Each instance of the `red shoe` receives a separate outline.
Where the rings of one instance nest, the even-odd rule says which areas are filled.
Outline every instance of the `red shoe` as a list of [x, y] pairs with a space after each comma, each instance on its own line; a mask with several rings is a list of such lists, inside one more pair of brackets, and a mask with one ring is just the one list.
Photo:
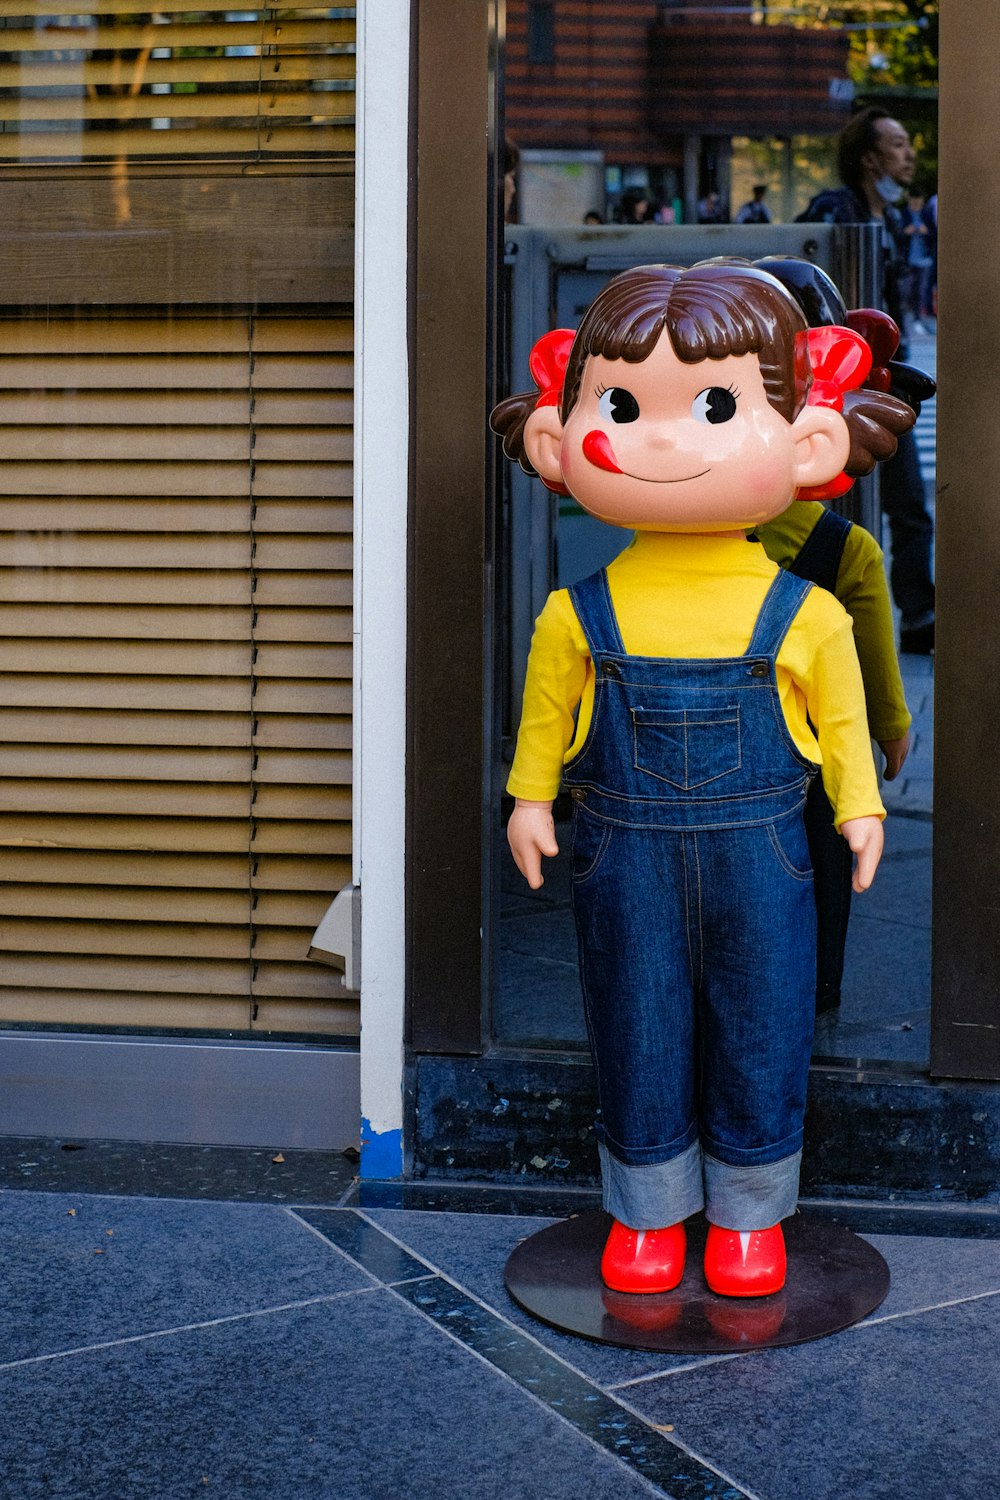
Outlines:
[[660, 1229], [634, 1230], [614, 1220], [601, 1260], [601, 1274], [606, 1285], [614, 1291], [633, 1293], [659, 1293], [671, 1290], [679, 1284], [683, 1275], [686, 1249], [686, 1235], [683, 1223]]
[[786, 1254], [782, 1229], [779, 1224], [767, 1229], [741, 1232], [710, 1225], [705, 1249], [704, 1268], [705, 1278], [711, 1290], [720, 1295], [736, 1297], [766, 1296], [778, 1291], [784, 1285], [786, 1273]]

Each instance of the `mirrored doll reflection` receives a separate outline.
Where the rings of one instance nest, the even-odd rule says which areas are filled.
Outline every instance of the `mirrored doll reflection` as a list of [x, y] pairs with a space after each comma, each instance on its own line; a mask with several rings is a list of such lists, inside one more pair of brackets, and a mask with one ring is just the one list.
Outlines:
[[[906, 788], [909, 801], [920, 781], [882, 783], [892, 834], [887, 878], [877, 883], [850, 924], [850, 851], [832, 828], [820, 777], [810, 789], [809, 811], [819, 922], [814, 1055], [926, 1061], [929, 1029], [928, 967], [931, 817], [892, 816]], [[756, 534], [773, 560], [833, 591], [852, 615], [868, 702], [869, 725], [886, 778], [895, 778], [906, 756], [910, 709], [906, 698], [928, 720], [932, 660], [907, 658], [907, 689], [902, 684], [894, 644], [893, 620], [882, 560], [865, 532], [842, 523], [827, 501], [800, 499]], [[525, 887], [504, 844], [495, 1034], [505, 1044], [586, 1050], [588, 1038], [578, 975], [577, 933], [572, 913], [569, 846], [573, 803], [564, 788], [554, 803], [560, 855], [546, 862], [546, 884], [534, 892]], [[935, 389], [933, 379], [894, 358], [897, 333], [890, 319], [872, 312], [849, 312], [832, 280], [814, 263], [787, 256], [770, 256], [756, 263], [784, 284], [812, 326], [855, 325], [872, 344], [874, 367], [868, 382], [880, 381], [918, 414]], [[551, 342], [573, 337], [571, 331], [550, 336], [550, 348], [536, 350], [540, 379], [547, 386], [554, 379]], [[617, 555], [632, 539], [607, 527], [607, 557]], [[928, 751], [925, 734], [907, 772], [918, 777]], [[923, 672], [914, 694], [914, 667]], [[898, 921], [904, 903], [907, 921]]]

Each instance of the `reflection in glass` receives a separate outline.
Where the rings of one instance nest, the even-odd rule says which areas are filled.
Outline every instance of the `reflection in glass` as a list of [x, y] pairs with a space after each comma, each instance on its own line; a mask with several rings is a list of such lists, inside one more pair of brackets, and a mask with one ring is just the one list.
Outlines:
[[[931, 725], [933, 707], [933, 657], [901, 657], [907, 701], [914, 716], [914, 743], [899, 781], [882, 786], [889, 817], [886, 854], [872, 890], [853, 901], [841, 1006], [818, 1018], [814, 1054], [818, 1058], [879, 1058], [925, 1067], [930, 1051]], [[502, 879], [494, 1034], [503, 1045], [585, 1050], [587, 1045], [569, 889], [570, 802], [565, 796], [555, 806], [560, 858], [546, 863], [544, 887], [532, 893], [514, 866], [499, 828], [510, 806], [498, 821]], [[543, 326], [573, 326], [612, 271], [631, 261], [695, 259], [722, 249], [721, 235], [710, 249], [669, 236], [698, 235], [695, 229], [603, 227], [599, 230], [507, 228], [513, 360]], [[507, 581], [511, 602], [507, 626], [509, 682], [505, 703], [505, 754], [511, 756], [532, 619], [537, 616], [549, 588], [566, 586], [611, 561], [628, 539], [584, 515], [570, 499], [554, 501], [541, 486], [505, 464], [502, 478], [510, 490]], [[933, 504], [935, 473], [935, 402], [924, 403], [916, 432], [924, 479]], [[536, 235], [548, 275], [549, 305], [528, 301]], [[936, 336], [927, 332], [913, 345], [912, 360], [931, 375], [935, 373]], [[770, 230], [771, 250], [796, 253], [794, 225]], [[734, 227], [722, 231], [730, 254], [748, 253], [733, 237], [746, 232]], [[517, 369], [509, 389], [524, 387], [523, 369]], [[627, 245], [624, 235], [638, 237], [641, 248]], [[889, 536], [881, 540], [888, 556]]]
[[5, 16], [0, 31], [0, 170], [8, 207], [0, 239], [0, 767], [1, 1025], [327, 1035], [357, 1033], [357, 1003], [334, 970], [308, 961], [309, 938], [336, 891], [351, 879], [352, 328], [348, 208], [339, 227], [328, 204], [350, 204], [354, 105], [354, 10], [284, 6], [235, 11], [164, 4], [151, 13], [111, 0], [90, 12], [53, 0], [42, 15]]
[[258, 159], [328, 154], [353, 150], [354, 90], [354, 9], [276, 5], [249, 10], [193, 9], [171, 3], [145, 13], [113, 0], [97, 12], [53, 2], [45, 16], [9, 16], [4, 19], [0, 87], [0, 161], [60, 162], [242, 156]]

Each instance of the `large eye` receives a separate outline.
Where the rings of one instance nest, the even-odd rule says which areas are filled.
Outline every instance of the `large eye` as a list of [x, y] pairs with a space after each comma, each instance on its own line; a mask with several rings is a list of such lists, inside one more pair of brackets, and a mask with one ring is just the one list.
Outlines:
[[719, 387], [710, 387], [700, 392], [695, 398], [692, 404], [692, 414], [697, 420], [714, 424], [722, 423], [731, 419], [736, 414], [736, 396], [732, 390]]
[[634, 422], [640, 415], [639, 404], [629, 391], [616, 387], [605, 390], [599, 398], [599, 412], [602, 417], [619, 424]]

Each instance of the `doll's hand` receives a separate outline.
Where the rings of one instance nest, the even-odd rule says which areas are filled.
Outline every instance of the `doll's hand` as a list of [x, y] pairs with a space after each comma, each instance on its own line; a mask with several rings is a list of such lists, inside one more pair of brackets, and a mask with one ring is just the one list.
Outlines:
[[884, 839], [882, 821], [874, 815], [845, 820], [840, 827], [840, 832], [846, 839], [857, 859], [851, 885], [856, 893], [860, 893], [868, 889], [872, 883], [883, 849]]
[[541, 856], [554, 857], [559, 853], [554, 830], [551, 802], [534, 802], [517, 799], [507, 827], [507, 837], [516, 865], [532, 889], [539, 889], [543, 883], [541, 871]]
[[878, 743], [886, 762], [883, 776], [886, 781], [891, 781], [898, 775], [907, 757], [910, 747], [910, 733], [908, 729], [900, 738], [885, 740], [879, 740]]

